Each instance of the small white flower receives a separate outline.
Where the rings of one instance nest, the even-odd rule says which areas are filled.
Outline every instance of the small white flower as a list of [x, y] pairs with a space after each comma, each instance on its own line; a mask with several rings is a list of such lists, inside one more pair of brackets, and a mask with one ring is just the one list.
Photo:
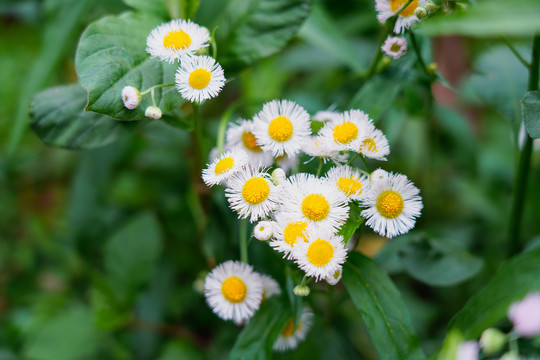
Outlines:
[[[428, 0], [413, 0], [400, 14], [397, 19], [394, 29], [394, 32], [398, 34], [411, 27], [420, 20], [415, 14], [416, 9], [420, 6], [424, 7]], [[376, 0], [376, 11], [378, 12], [377, 17], [380, 22], [384, 23], [391, 17], [400, 11], [402, 7], [408, 3], [408, 0]]]
[[244, 150], [249, 156], [249, 161], [252, 165], [257, 166], [259, 165], [264, 167], [272, 165], [273, 159], [271, 153], [263, 151], [254, 134], [254, 126], [253, 121], [244, 120], [240, 118], [237, 122], [229, 126], [226, 135], [226, 143], [228, 148], [239, 148]]
[[214, 160], [202, 173], [202, 178], [206, 185], [211, 186], [224, 183], [228, 179], [243, 168], [247, 164], [248, 156], [243, 150], [232, 150], [226, 152]]
[[298, 265], [306, 274], [306, 276], [313, 277], [318, 281], [334, 275], [339, 270], [346, 259], [347, 255], [343, 242], [343, 237], [333, 234], [332, 232], [322, 228], [316, 229], [311, 228], [307, 232], [308, 243], [301, 241], [296, 243], [292, 251], [292, 255]]
[[405, 233], [414, 227], [417, 217], [419, 217], [423, 206], [419, 191], [406, 176], [399, 174], [394, 174], [390, 173], [385, 179], [374, 182], [363, 198], [362, 205], [368, 209], [361, 211], [361, 215], [366, 219], [366, 224], [382, 236], [389, 238]]
[[522, 300], [511, 305], [508, 312], [508, 317], [514, 325], [514, 331], [521, 335], [521, 336], [530, 338], [540, 334], [540, 292], [532, 293], [528, 295]]
[[162, 112], [160, 108], [156, 106], [150, 106], [146, 108], [145, 112], [145, 116], [154, 119], [160, 119], [162, 116]]
[[373, 126], [369, 126], [365, 133], [363, 138], [355, 140], [354, 142], [349, 145], [349, 150], [354, 151], [360, 153], [365, 157], [375, 159], [381, 161], [387, 161], [386, 156], [389, 155], [390, 151], [389, 145], [387, 140], [382, 131], [378, 129]]
[[280, 210], [296, 219], [319, 225], [323, 228], [332, 228], [337, 230], [348, 219], [349, 209], [345, 195], [325, 178], [318, 178], [310, 174], [300, 173], [292, 176], [284, 183], [281, 197], [282, 205]]
[[364, 192], [367, 188], [369, 184], [366, 176], [359, 173], [359, 171], [355, 170], [348, 165], [334, 167], [329, 170], [326, 176], [330, 182], [332, 184], [348, 198], [349, 202], [353, 200], [357, 201], [361, 199]]
[[273, 234], [273, 230], [274, 226], [273, 221], [260, 221], [254, 228], [254, 237], [259, 240], [261, 241], [265, 241], [269, 240], [272, 236]]
[[134, 87], [130, 86], [125, 86], [123, 89], [121, 94], [123, 103], [126, 108], [132, 110], [136, 108], [139, 104], [141, 100], [141, 95], [138, 89]]
[[268, 275], [260, 274], [261, 280], [262, 281], [263, 293], [262, 300], [263, 302], [269, 298], [276, 295], [278, 296], [281, 295], [281, 290], [279, 286], [278, 282]]
[[291, 259], [291, 253], [294, 246], [297, 242], [302, 241], [307, 242], [307, 229], [311, 226], [307, 220], [300, 220], [280, 211], [276, 216], [276, 220], [274, 232], [274, 240], [270, 241], [270, 246], [279, 252], [283, 253], [285, 258]]
[[201, 48], [206, 46], [210, 38], [207, 30], [194, 23], [189, 20], [177, 19], [165, 23], [153, 29], [147, 38], [147, 46], [146, 51], [153, 57], [158, 57], [162, 60], [171, 63], [181, 59], [182, 55], [195, 52]]
[[256, 273], [250, 265], [241, 262], [233, 261], [226, 261], [215, 268], [206, 276], [204, 287], [205, 296], [208, 304], [219, 317], [225, 320], [232, 320], [238, 324], [243, 322], [251, 318], [260, 305], [262, 299], [263, 289], [260, 275]]
[[406, 53], [407, 49], [407, 42], [404, 38], [400, 37], [393, 37], [389, 36], [385, 41], [381, 48], [386, 54], [394, 59], [398, 59]]
[[240, 218], [244, 219], [249, 217], [251, 222], [253, 222], [268, 215], [271, 211], [275, 209], [278, 203], [280, 194], [279, 190], [272, 182], [268, 174], [250, 166], [237, 173], [227, 181], [227, 187], [225, 191], [226, 196], [231, 208], [238, 213]]
[[314, 157], [322, 158], [325, 164], [329, 160], [330, 160], [337, 164], [345, 163], [348, 158], [348, 153], [340, 153], [340, 151], [336, 150], [327, 139], [321, 136], [311, 136], [306, 143], [303, 150], [307, 155]]
[[326, 123], [324, 127], [320, 130], [319, 135], [324, 138], [326, 143], [329, 147], [329, 150], [339, 151], [348, 150], [349, 147], [355, 140], [363, 138], [368, 127], [373, 125], [372, 121], [367, 114], [359, 110], [351, 110], [342, 113], [339, 118]]
[[302, 107], [292, 101], [284, 100], [274, 100], [263, 105], [262, 110], [254, 116], [254, 135], [264, 151], [269, 151], [276, 157], [281, 156], [286, 153], [289, 156], [294, 156], [301, 150], [307, 138], [311, 133], [310, 124], [310, 116]]
[[177, 89], [183, 98], [191, 102], [200, 102], [217, 96], [225, 84], [224, 72], [220, 64], [215, 61], [215, 59], [209, 56], [184, 56], [182, 60], [181, 64], [176, 73], [175, 80]]
[[302, 313], [297, 325], [296, 329], [294, 329], [294, 319], [292, 318], [287, 322], [273, 346], [274, 351], [283, 352], [297, 348], [298, 344], [306, 338], [307, 334], [311, 328], [312, 322], [313, 314], [309, 307], [305, 306], [302, 311]]
[[342, 275], [342, 267], [338, 267], [340, 268], [333, 273], [335, 274], [330, 274], [332, 275], [326, 277], [325, 279], [328, 284], [333, 286], [337, 284], [341, 279]]
[[285, 171], [281, 168], [277, 168], [273, 170], [272, 175], [272, 179], [275, 185], [279, 185], [283, 183], [286, 179], [287, 177]]

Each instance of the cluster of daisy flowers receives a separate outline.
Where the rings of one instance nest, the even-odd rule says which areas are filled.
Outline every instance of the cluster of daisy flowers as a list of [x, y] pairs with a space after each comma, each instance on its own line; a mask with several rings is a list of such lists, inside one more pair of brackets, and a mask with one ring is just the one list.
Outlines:
[[[296, 295], [306, 295], [310, 292], [304, 282], [307, 277], [334, 285], [341, 279], [342, 266], [346, 260], [348, 239], [344, 239], [340, 232], [349, 219], [351, 206], [360, 206], [365, 223], [380, 235], [390, 238], [407, 232], [413, 228], [422, 208], [419, 190], [404, 175], [391, 173], [381, 169], [371, 172], [352, 166], [357, 158], [385, 161], [390, 152], [388, 141], [381, 130], [377, 129], [369, 116], [360, 110], [351, 110], [340, 113], [328, 111], [320, 112], [311, 117], [305, 109], [294, 102], [286, 100], [273, 100], [263, 105], [262, 110], [250, 120], [241, 119], [229, 126], [226, 135], [226, 143], [223, 154], [215, 154], [207, 168], [203, 170], [202, 178], [208, 186], [223, 185], [231, 209], [237, 213], [239, 218], [255, 223], [254, 236], [261, 241], [265, 241], [285, 258], [293, 261], [305, 274], [304, 281], [295, 290]], [[296, 172], [301, 157], [320, 160], [317, 174]], [[227, 319], [217, 309], [206, 293], [209, 304], [220, 317]], [[325, 174], [321, 174], [325, 163], [330, 167]], [[322, 125], [318, 131], [313, 131], [316, 123]], [[224, 290], [216, 284], [217, 293]]]
[[[217, 96], [225, 84], [224, 71], [212, 56], [197, 55], [198, 51], [207, 47], [210, 40], [210, 32], [205, 28], [185, 19], [176, 19], [166, 23], [162, 24], [152, 30], [148, 37], [146, 51], [153, 57], [172, 64], [178, 62], [179, 66], [176, 72], [174, 85], [180, 94], [185, 100], [198, 103]], [[130, 110], [137, 108], [143, 96], [152, 91], [153, 106], [149, 106], [145, 112], [145, 116], [155, 119], [161, 118], [162, 114], [161, 109], [156, 105], [153, 95], [153, 91], [156, 87], [167, 86], [169, 84], [161, 84], [153, 87], [141, 93], [138, 89], [132, 86], [127, 86], [123, 88], [121, 96], [125, 107]]]

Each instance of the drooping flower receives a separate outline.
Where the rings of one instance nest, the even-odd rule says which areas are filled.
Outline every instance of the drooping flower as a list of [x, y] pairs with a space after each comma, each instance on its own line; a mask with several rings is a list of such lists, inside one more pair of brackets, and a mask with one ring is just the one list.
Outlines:
[[141, 95], [138, 89], [134, 87], [130, 86], [125, 86], [122, 90], [121, 97], [122, 95], [122, 100], [124, 105], [127, 109], [132, 110], [136, 108], [139, 104], [141, 100]]
[[[393, 31], [398, 34], [403, 32], [407, 29], [411, 27], [420, 20], [415, 14], [416, 9], [419, 7], [424, 7], [428, 0], [414, 0], [399, 14]], [[376, 0], [377, 19], [382, 23], [385, 23], [388, 19], [396, 14], [407, 4], [409, 0]]]
[[292, 318], [287, 322], [273, 346], [274, 351], [283, 352], [297, 348], [298, 344], [306, 338], [307, 334], [311, 328], [312, 323], [313, 313], [309, 307], [305, 306], [302, 311], [301, 315], [295, 330], [294, 325], [294, 319]]
[[225, 83], [224, 71], [220, 65], [215, 59], [209, 56], [184, 56], [175, 76], [176, 88], [184, 99], [193, 102], [199, 102], [215, 97], [219, 94]]
[[160, 119], [162, 116], [162, 112], [160, 108], [156, 106], [148, 106], [145, 111], [145, 116], [154, 119]]
[[339, 268], [339, 269], [334, 272], [334, 274], [332, 274], [326, 277], [325, 279], [328, 284], [334, 286], [332, 285], [336, 285], [341, 279], [342, 275], [342, 267]]
[[407, 49], [407, 42], [405, 38], [399, 37], [393, 37], [389, 36], [385, 41], [381, 48], [383, 52], [394, 59], [398, 59], [406, 53]]

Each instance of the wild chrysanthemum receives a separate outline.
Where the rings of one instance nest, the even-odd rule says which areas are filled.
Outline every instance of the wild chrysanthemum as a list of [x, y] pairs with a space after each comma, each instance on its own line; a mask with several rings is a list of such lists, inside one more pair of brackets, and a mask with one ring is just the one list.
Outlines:
[[318, 281], [334, 275], [345, 261], [347, 256], [347, 252], [344, 246], [342, 236], [335, 235], [327, 229], [321, 228], [317, 229], [309, 229], [307, 233], [308, 242], [299, 242], [293, 247], [292, 255], [301, 270], [305, 272], [306, 276], [313, 277]]
[[121, 94], [123, 103], [126, 108], [132, 110], [136, 108], [139, 104], [141, 100], [141, 95], [138, 89], [134, 87], [130, 86], [125, 86], [122, 90]]
[[253, 121], [243, 120], [245, 119], [239, 119], [237, 123], [230, 125], [226, 134], [226, 144], [228, 148], [239, 148], [244, 150], [248, 155], [248, 161], [253, 165], [269, 166], [272, 164], [273, 160], [271, 153], [263, 151], [254, 134], [254, 126]]
[[272, 183], [270, 175], [256, 168], [249, 166], [247, 168], [235, 174], [232, 178], [227, 181], [227, 187], [225, 191], [225, 195], [229, 202], [231, 209], [237, 212], [240, 218], [244, 219], [249, 217], [250, 221], [253, 222], [268, 215], [271, 211], [275, 209], [279, 200], [279, 189]]
[[268, 240], [272, 237], [273, 233], [273, 229], [275, 226], [273, 221], [261, 221], [257, 223], [257, 224], [254, 228], [254, 237], [258, 240], [262, 241], [266, 241]]
[[341, 279], [342, 275], [342, 267], [338, 267], [340, 268], [337, 270], [332, 274], [326, 277], [325, 279], [328, 284], [333, 286], [337, 284]]
[[310, 116], [303, 108], [294, 102], [286, 100], [274, 100], [263, 105], [262, 110], [254, 116], [254, 134], [262, 149], [270, 152], [276, 157], [286, 154], [289, 156], [294, 156], [301, 150], [307, 138], [311, 133], [310, 126]]
[[226, 152], [213, 161], [207, 168], [203, 170], [202, 177], [206, 185], [211, 186], [221, 184], [244, 167], [247, 166], [248, 156], [243, 150], [232, 150]]
[[394, 59], [398, 59], [406, 53], [407, 49], [407, 42], [405, 38], [399, 37], [393, 37], [389, 36], [385, 41], [381, 48], [383, 52]]
[[314, 157], [322, 158], [325, 163], [330, 160], [337, 164], [344, 163], [348, 160], [348, 153], [341, 153], [332, 146], [327, 140], [327, 139], [321, 136], [311, 136], [307, 142], [303, 150], [307, 155]]
[[[398, 17], [393, 31], [398, 34], [403, 32], [407, 29], [411, 27], [420, 20], [415, 14], [416, 9], [419, 7], [424, 7], [428, 0], [413, 0], [400, 14]], [[376, 0], [377, 19], [382, 23], [384, 23], [391, 17], [400, 11], [402, 7], [408, 3], [408, 0]]]
[[388, 141], [384, 135], [381, 130], [378, 129], [373, 126], [368, 126], [368, 127], [363, 137], [354, 141], [354, 142], [349, 145], [349, 150], [354, 151], [360, 153], [365, 157], [375, 159], [381, 161], [387, 161], [386, 157], [390, 152]]
[[417, 217], [419, 217], [423, 206], [419, 191], [406, 176], [399, 174], [394, 174], [390, 173], [385, 179], [373, 182], [370, 188], [366, 193], [362, 200], [362, 205], [367, 208], [360, 213], [366, 220], [366, 224], [371, 227], [374, 231], [385, 237], [390, 238], [407, 232], [414, 227]]
[[359, 201], [362, 197], [362, 193], [366, 190], [368, 183], [367, 177], [349, 166], [344, 165], [334, 167], [329, 170], [326, 176], [330, 182], [332, 184], [347, 197], [348, 201], [354, 200]]
[[162, 60], [171, 63], [181, 59], [183, 55], [195, 52], [201, 48], [208, 46], [207, 43], [210, 39], [208, 31], [204, 28], [188, 20], [176, 19], [165, 23], [153, 29], [147, 38], [147, 46], [146, 51], [153, 57], [158, 57]]
[[297, 324], [296, 329], [294, 327], [294, 319], [292, 318], [288, 321], [282, 330], [278, 338], [274, 344], [273, 349], [279, 352], [283, 352], [297, 348], [298, 344], [303, 341], [306, 337], [311, 327], [312, 323], [313, 313], [309, 307], [305, 306], [302, 311], [301, 317]]
[[220, 65], [211, 56], [184, 56], [180, 66], [177, 70], [175, 80], [177, 89], [183, 98], [191, 102], [200, 102], [217, 96], [225, 84], [224, 72]]
[[210, 272], [206, 277], [204, 285], [204, 291], [207, 302], [214, 312], [221, 318], [225, 320], [232, 320], [238, 324], [248, 320], [258, 309], [262, 300], [263, 290], [262, 282], [259, 274], [253, 271], [251, 266], [242, 262], [232, 261], [228, 261], [219, 265]]
[[320, 130], [319, 135], [325, 139], [330, 150], [338, 151], [347, 150], [351, 143], [358, 139], [362, 138], [368, 126], [373, 124], [368, 115], [359, 110], [351, 110], [343, 113], [341, 115], [338, 119], [331, 120]]
[[279, 212], [276, 216], [276, 224], [274, 234], [274, 240], [270, 241], [270, 246], [274, 248], [275, 250], [284, 254], [284, 257], [290, 259], [292, 250], [295, 244], [300, 241], [307, 241], [307, 230], [310, 225], [307, 220], [300, 220], [284, 213]]

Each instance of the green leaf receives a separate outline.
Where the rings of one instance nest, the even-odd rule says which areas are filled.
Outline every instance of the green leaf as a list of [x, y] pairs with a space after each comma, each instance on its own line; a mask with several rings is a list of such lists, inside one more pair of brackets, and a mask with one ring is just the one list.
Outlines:
[[402, 82], [394, 79], [386, 79], [381, 77], [377, 77], [372, 79], [361, 88], [354, 96], [349, 105], [349, 108], [356, 108], [361, 109], [376, 121], [389, 109], [393, 106], [394, 101], [399, 93], [403, 86]]
[[59, 314], [47, 322], [33, 334], [29, 336], [27, 342], [24, 347], [24, 359], [39, 360], [69, 360], [87, 358], [93, 358], [99, 345], [100, 340], [100, 336], [93, 323], [93, 318], [89, 309], [81, 306], [72, 306]]
[[286, 324], [293, 316], [290, 309], [282, 299], [277, 297], [273, 297], [264, 302], [261, 307], [251, 319], [248, 324], [240, 334], [229, 356], [230, 360], [265, 360], [271, 358], [272, 350], [273, 345]]
[[470, 299], [451, 321], [449, 325], [449, 334], [445, 340], [443, 348], [437, 359], [453, 360], [459, 343], [456, 339], [467, 340], [479, 338], [482, 332], [489, 327], [495, 326], [502, 320], [506, 318], [508, 309], [512, 303], [521, 299], [530, 292], [540, 290], [540, 281], [537, 280], [540, 273], [540, 249], [536, 249], [529, 252], [516, 256], [502, 265], [490, 282]]
[[36, 95], [31, 105], [31, 116], [32, 120], [31, 127], [41, 140], [47, 145], [72, 149], [89, 149], [104, 146], [130, 134], [137, 124], [118, 121], [108, 116], [84, 111], [84, 107], [87, 101], [87, 93], [79, 84], [74, 84], [48, 89]]
[[167, 4], [171, 0], [124, 0], [124, 3], [143, 13], [151, 14], [164, 19], [169, 19], [170, 17]]
[[540, 3], [536, 0], [483, 0], [471, 5], [465, 10], [453, 12], [450, 16], [443, 13], [423, 21], [415, 30], [420, 33], [428, 35], [459, 34], [473, 36], [498, 36], [501, 34], [515, 36], [521, 36], [532, 35], [540, 31]]
[[120, 328], [129, 323], [132, 319], [132, 313], [131, 308], [125, 306], [118, 301], [114, 292], [109, 283], [105, 281], [99, 281], [91, 288], [91, 301], [94, 314], [95, 323], [98, 328], [105, 330], [112, 330]]
[[149, 213], [143, 213], [130, 221], [125, 225], [108, 241], [105, 251], [105, 264], [111, 283], [119, 292], [124, 298], [123, 300], [131, 298], [137, 290], [149, 280], [152, 275], [161, 251], [162, 245], [162, 237], [159, 224], [154, 216]]
[[311, 0], [232, 0], [222, 16], [224, 20], [216, 33], [219, 50], [220, 63], [226, 68], [233, 70], [237, 70], [258, 60], [276, 53], [282, 49], [293, 37], [309, 14], [310, 10]]
[[361, 215], [361, 209], [359, 205], [355, 202], [351, 202], [349, 206], [350, 208], [349, 217], [346, 222], [341, 228], [337, 235], [342, 235], [346, 245], [358, 228], [364, 223], [365, 219]]
[[187, 19], [193, 19], [198, 9], [200, 4], [200, 0], [181, 0], [181, 5], [183, 13], [183, 17]]
[[[152, 104], [150, 94], [144, 95], [137, 109], [129, 110], [124, 107], [121, 95], [122, 89], [126, 86], [134, 86], [140, 90], [144, 90], [159, 84], [173, 83], [178, 64], [170, 64], [151, 57], [146, 52], [146, 39], [153, 28], [160, 24], [162, 20], [147, 14], [126, 13], [119, 16], [111, 16], [105, 17], [90, 25], [83, 34], [80, 40], [75, 59], [77, 71], [81, 85], [88, 91], [88, 104], [86, 109], [111, 116], [118, 119], [129, 120], [142, 119], [146, 108]], [[156, 102], [164, 114], [182, 103], [182, 98], [174, 87], [166, 87], [155, 90]]]
[[416, 360], [425, 359], [425, 355], [420, 347], [419, 339], [413, 327], [409, 313], [397, 289], [383, 269], [370, 259], [358, 253], [351, 252], [344, 268], [342, 280], [355, 306], [361, 313], [371, 338], [373, 344], [377, 350], [381, 360], [415, 359]]
[[521, 101], [521, 105], [522, 119], [524, 123], [526, 129], [529, 135], [533, 138], [540, 138], [540, 91], [529, 91]]

